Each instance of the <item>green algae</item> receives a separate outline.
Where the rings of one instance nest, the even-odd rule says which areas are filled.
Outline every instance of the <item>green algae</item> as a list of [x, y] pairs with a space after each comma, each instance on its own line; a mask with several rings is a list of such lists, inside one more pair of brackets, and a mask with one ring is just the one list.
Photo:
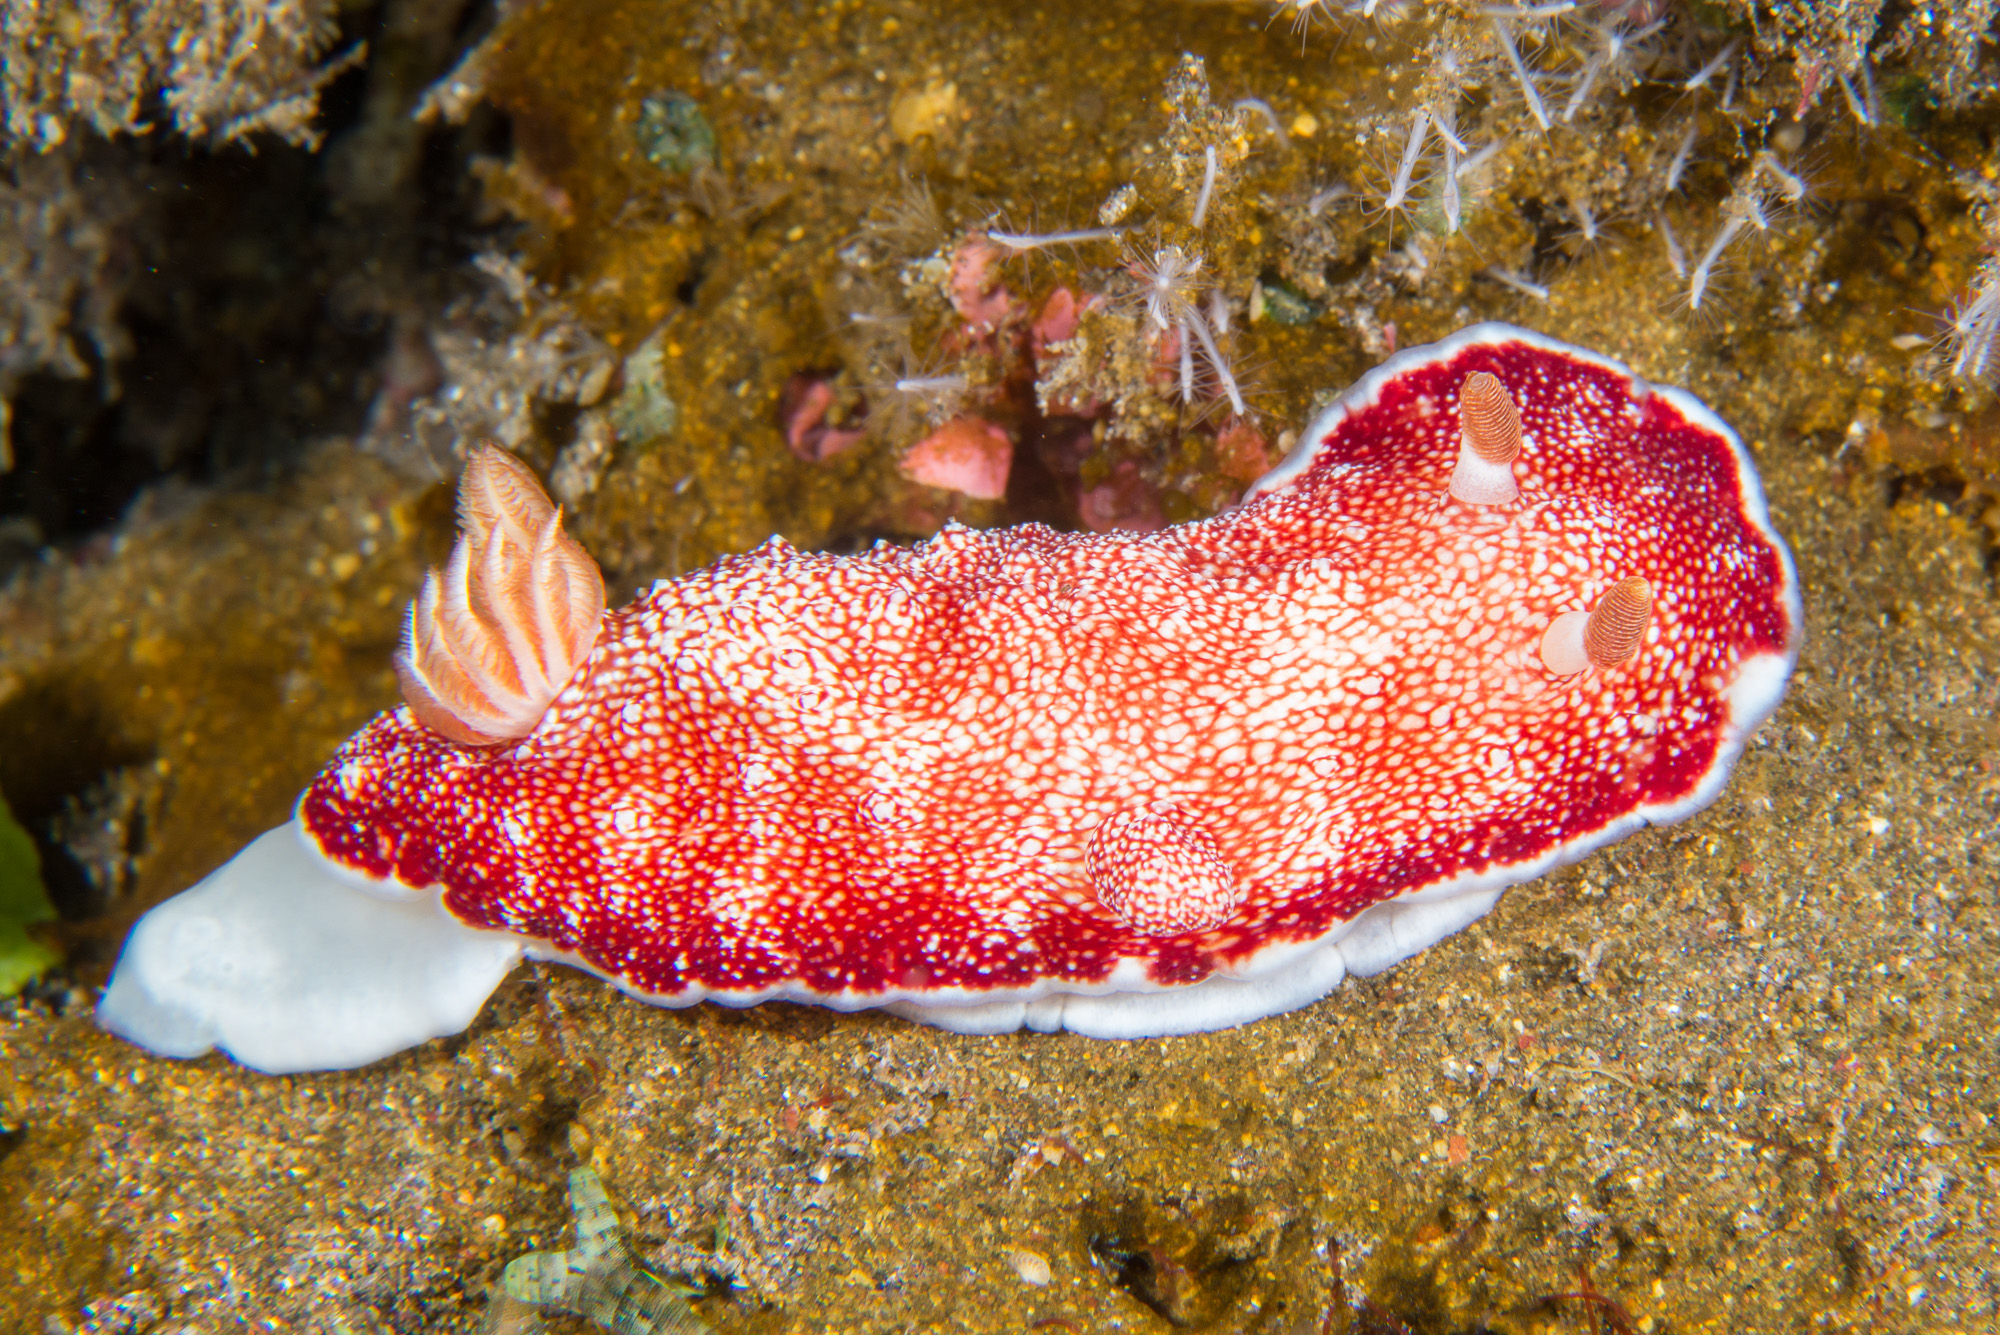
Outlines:
[[679, 421], [679, 408], [665, 390], [664, 349], [663, 335], [656, 333], [640, 344], [622, 364], [622, 388], [609, 409], [611, 423], [621, 443], [638, 446], [665, 437], [674, 431]]
[[664, 172], [675, 175], [684, 175], [715, 165], [716, 141], [714, 130], [693, 99], [681, 93], [667, 92], [645, 99], [640, 105], [638, 121], [634, 131], [643, 157]]
[[0, 794], [0, 996], [12, 996], [33, 979], [62, 960], [60, 953], [28, 935], [27, 926], [51, 921], [55, 914], [42, 882], [39, 854], [28, 832], [15, 820], [4, 796]]
[[1325, 312], [1324, 305], [1308, 297], [1282, 278], [1273, 278], [1267, 281], [1260, 280], [1253, 294], [1248, 317], [1253, 321], [1268, 318], [1281, 324], [1295, 326], [1315, 323]]

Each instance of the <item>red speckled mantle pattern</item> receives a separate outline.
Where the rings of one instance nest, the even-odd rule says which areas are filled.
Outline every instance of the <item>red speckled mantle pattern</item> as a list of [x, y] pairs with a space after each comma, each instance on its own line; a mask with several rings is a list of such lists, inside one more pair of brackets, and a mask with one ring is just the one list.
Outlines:
[[[346, 742], [300, 803], [305, 826], [335, 861], [416, 887], [440, 883], [456, 917], [534, 937], [657, 999], [810, 994], [842, 1005], [898, 997], [999, 995], [1043, 982], [1094, 983], [1130, 958], [1157, 984], [1191, 983], [1276, 945], [1318, 938], [1379, 900], [1578, 854], [1649, 820], [1677, 818], [1712, 797], [1744, 732], [1776, 699], [1733, 721], [1728, 693], [1747, 661], [1771, 654], [1788, 667], [1799, 636], [1796, 583], [1740, 443], [1690, 397], [1641, 385], [1614, 363], [1505, 327], [1483, 326], [1380, 367], [1316, 423], [1296, 454], [1235, 513], [1146, 536], [948, 529], [920, 547], [840, 557], [801, 554], [779, 541], [654, 589], [607, 619], [595, 649], [529, 737], [481, 749], [448, 742], [397, 709]], [[1237, 900], [1219, 925], [1177, 936], [1139, 933], [1094, 899], [1083, 865], [1091, 833], [1115, 813], [1167, 810], [1207, 833], [1236, 878]], [[1458, 446], [1457, 387], [1475, 369], [1496, 373], [1519, 405], [1525, 433], [1518, 504], [1481, 508], [1445, 494]], [[1652, 628], [1631, 665], [1558, 679], [1536, 657], [1547, 623], [1632, 574], [1650, 579], [1658, 596]]]

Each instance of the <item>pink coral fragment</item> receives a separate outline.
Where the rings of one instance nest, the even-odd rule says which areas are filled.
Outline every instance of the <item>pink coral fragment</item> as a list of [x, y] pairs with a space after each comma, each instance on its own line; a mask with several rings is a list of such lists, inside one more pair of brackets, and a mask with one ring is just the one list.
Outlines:
[[955, 491], [974, 499], [997, 500], [1005, 496], [1013, 455], [1013, 441], [1004, 429], [979, 417], [964, 416], [952, 419], [910, 448], [898, 465], [904, 475], [924, 485]]
[[1082, 491], [1078, 498], [1078, 515], [1085, 527], [1096, 533], [1119, 531], [1150, 534], [1166, 526], [1157, 488], [1146, 479], [1132, 460], [1120, 460], [1104, 480]]
[[1223, 475], [1247, 484], [1269, 472], [1272, 463], [1268, 439], [1253, 425], [1242, 418], [1229, 422], [1216, 436], [1216, 466]]
[[989, 332], [1013, 311], [1013, 299], [995, 271], [1006, 253], [983, 234], [975, 233], [966, 238], [953, 254], [948, 280], [950, 299], [957, 314], [977, 332]]
[[826, 375], [800, 372], [789, 379], [781, 400], [780, 416], [787, 444], [795, 455], [806, 462], [822, 463], [847, 450], [864, 438], [866, 429], [852, 426], [838, 428], [826, 421], [835, 401], [833, 385]]
[[1080, 299], [1074, 291], [1066, 287], [1058, 287], [1046, 299], [1031, 328], [1032, 353], [1038, 364], [1045, 360], [1051, 347], [1065, 342], [1075, 335], [1082, 313], [1099, 300], [1094, 297]]

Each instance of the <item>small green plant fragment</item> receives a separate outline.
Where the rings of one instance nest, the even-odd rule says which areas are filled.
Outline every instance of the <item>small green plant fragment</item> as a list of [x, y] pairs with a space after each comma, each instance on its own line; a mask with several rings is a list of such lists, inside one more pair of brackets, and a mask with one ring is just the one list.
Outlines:
[[1310, 325], [1324, 314], [1324, 305], [1306, 295], [1282, 278], [1268, 275], [1260, 278], [1253, 290], [1250, 308], [1251, 321], [1270, 320], [1280, 325], [1293, 326]]
[[0, 795], [0, 996], [12, 996], [42, 972], [60, 962], [61, 954], [28, 936], [26, 925], [48, 921], [56, 917], [41, 880], [38, 853], [28, 833], [14, 819], [4, 797]]
[[656, 332], [639, 345], [623, 364], [623, 388], [610, 407], [610, 420], [620, 443], [637, 444], [668, 436], [676, 429], [679, 417], [679, 408], [666, 392], [662, 333]]
[[716, 160], [716, 140], [713, 128], [694, 100], [679, 92], [667, 92], [645, 99], [641, 104], [635, 136], [642, 155], [650, 162], [669, 174], [680, 175], [713, 166]]
[[711, 1329], [683, 1300], [690, 1292], [648, 1271], [632, 1253], [624, 1225], [618, 1220], [597, 1174], [585, 1167], [570, 1173], [570, 1196], [576, 1220], [577, 1245], [567, 1251], [533, 1253], [510, 1262], [502, 1273], [500, 1285], [504, 1300], [579, 1316], [616, 1335], [696, 1335]]
[[1890, 83], [1884, 94], [1883, 101], [1893, 119], [1907, 130], [1920, 133], [1930, 128], [1939, 106], [1938, 98], [1926, 80], [1915, 74], [1906, 74]]

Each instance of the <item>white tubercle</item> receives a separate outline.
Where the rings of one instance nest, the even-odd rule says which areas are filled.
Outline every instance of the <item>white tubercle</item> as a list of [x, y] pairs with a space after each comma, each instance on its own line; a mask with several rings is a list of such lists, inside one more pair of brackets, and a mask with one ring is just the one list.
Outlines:
[[99, 1026], [163, 1056], [194, 1057], [218, 1047], [246, 1066], [272, 1073], [360, 1067], [429, 1039], [464, 1030], [522, 955], [526, 942], [518, 936], [466, 927], [441, 906], [438, 891], [416, 892], [337, 868], [314, 848], [296, 820], [266, 833], [202, 882], [144, 914], [127, 942], [96, 1015]]
[[1581, 672], [1591, 664], [1585, 645], [1585, 634], [1591, 615], [1583, 611], [1569, 611], [1556, 617], [1545, 632], [1540, 647], [1540, 655], [1545, 666], [1557, 675], [1570, 676]]

